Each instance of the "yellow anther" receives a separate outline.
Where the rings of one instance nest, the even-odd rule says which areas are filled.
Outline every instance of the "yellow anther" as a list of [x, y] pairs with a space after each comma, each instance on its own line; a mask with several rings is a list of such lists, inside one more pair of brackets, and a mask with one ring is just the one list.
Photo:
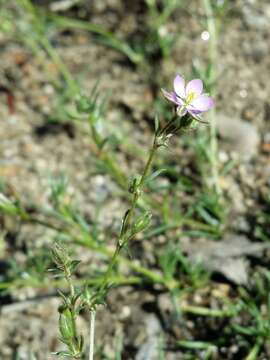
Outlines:
[[186, 99], [186, 103], [189, 104], [190, 104], [190, 102], [194, 100], [197, 96], [198, 95], [194, 92], [190, 92], [187, 97]]

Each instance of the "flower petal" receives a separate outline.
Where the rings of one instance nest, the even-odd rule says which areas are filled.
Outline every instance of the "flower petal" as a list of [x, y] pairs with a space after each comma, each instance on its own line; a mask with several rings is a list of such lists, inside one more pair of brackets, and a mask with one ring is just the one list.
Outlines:
[[187, 109], [194, 113], [199, 112], [204, 112], [208, 110], [214, 106], [214, 100], [213, 98], [208, 96], [209, 95], [202, 94], [197, 98], [192, 101], [187, 107]]
[[183, 103], [183, 101], [179, 98], [177, 96], [175, 92], [169, 92], [163, 89], [161, 89], [162, 92], [165, 98], [174, 103], [178, 105], [182, 105]]
[[199, 79], [194, 79], [189, 82], [188, 83], [186, 87], [186, 96], [188, 96], [191, 92], [196, 94], [197, 96], [197, 97], [201, 95], [203, 90], [203, 82]]
[[184, 78], [177, 74], [174, 80], [174, 90], [177, 95], [183, 99], [184, 97], [185, 99], [185, 82]]

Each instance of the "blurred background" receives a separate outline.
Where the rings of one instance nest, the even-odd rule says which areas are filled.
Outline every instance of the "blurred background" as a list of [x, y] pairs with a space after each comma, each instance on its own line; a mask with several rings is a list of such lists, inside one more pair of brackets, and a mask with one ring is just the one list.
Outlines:
[[[115, 271], [114, 286], [107, 298], [106, 306], [100, 308], [97, 315], [96, 346], [96, 359], [118, 360], [197, 359], [270, 359], [270, 269], [270, 208], [270, 122], [270, 2], [265, 0], [0, 0], [0, 9], [0, 257], [0, 360], [43, 360], [56, 358], [51, 353], [64, 348], [58, 339], [58, 307], [60, 302], [57, 289], [67, 290], [62, 279], [55, 279], [47, 270], [53, 266], [49, 249], [55, 240], [61, 240], [76, 258], [82, 261], [73, 279], [77, 286], [98, 284], [115, 246], [122, 217], [129, 204], [128, 180], [141, 171], [153, 136], [155, 114], [163, 124], [171, 117], [172, 108], [161, 95], [161, 87], [171, 91], [175, 74], [181, 74], [186, 80], [202, 78], [206, 90], [215, 98], [216, 107], [203, 118], [210, 124], [198, 126], [173, 138], [168, 149], [162, 149], [155, 160], [154, 169], [165, 169], [146, 189], [138, 210], [148, 209], [154, 212], [151, 227], [133, 241], [127, 253], [123, 252]], [[87, 316], [82, 312], [79, 321], [80, 330], [87, 336]]]

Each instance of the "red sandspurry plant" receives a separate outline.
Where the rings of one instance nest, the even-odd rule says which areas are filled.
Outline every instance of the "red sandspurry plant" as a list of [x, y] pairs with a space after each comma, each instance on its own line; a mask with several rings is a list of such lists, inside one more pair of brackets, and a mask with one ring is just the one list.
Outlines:
[[[114, 252], [108, 263], [107, 268], [101, 277], [97, 286], [90, 288], [86, 286], [82, 289], [76, 289], [73, 283], [73, 278], [74, 272], [80, 262], [76, 260], [72, 260], [64, 247], [59, 244], [55, 244], [52, 253], [56, 268], [52, 271], [56, 272], [56, 276], [60, 276], [65, 278], [69, 287], [68, 295], [60, 292], [62, 299], [62, 304], [59, 308], [59, 324], [60, 340], [66, 345], [67, 350], [62, 351], [55, 353], [56, 355], [78, 359], [84, 359], [84, 337], [79, 333], [77, 325], [77, 317], [83, 309], [87, 310], [90, 314], [89, 349], [88, 360], [94, 360], [94, 352], [95, 316], [97, 307], [105, 303], [107, 294], [113, 284], [112, 281], [115, 266], [118, 262], [118, 258], [123, 249], [127, 249], [131, 240], [139, 233], [144, 231], [150, 224], [151, 220], [151, 212], [142, 210], [138, 215], [138, 202], [143, 192], [145, 185], [151, 181], [162, 172], [162, 170], [151, 173], [152, 164], [158, 150], [162, 147], [169, 147], [168, 143], [171, 137], [181, 131], [191, 127], [193, 120], [201, 121], [200, 115], [215, 106], [213, 98], [203, 92], [203, 82], [199, 79], [190, 80], [185, 86], [185, 79], [178, 74], [173, 82], [174, 91], [170, 92], [162, 89], [163, 95], [176, 106], [176, 112], [173, 108], [172, 117], [167, 123], [162, 124], [156, 119], [154, 137], [141, 175], [138, 175], [131, 180], [128, 189], [131, 196], [130, 206], [125, 212], [122, 219], [122, 223], [117, 240]], [[91, 99], [87, 100], [85, 97], [81, 97], [78, 101], [77, 111], [83, 113], [91, 117], [91, 110], [94, 106]], [[172, 288], [176, 286], [175, 284], [166, 284], [168, 288]], [[80, 101], [85, 105], [85, 102], [89, 102], [88, 106], [81, 106]]]

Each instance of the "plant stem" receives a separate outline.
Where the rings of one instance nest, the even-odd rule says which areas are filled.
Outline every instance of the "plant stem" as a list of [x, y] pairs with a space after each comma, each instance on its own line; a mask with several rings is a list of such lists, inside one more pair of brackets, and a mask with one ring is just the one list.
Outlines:
[[[0, 282], [0, 290], [17, 289], [28, 287], [39, 289], [47, 290], [47, 289], [51, 290], [55, 288], [64, 288], [62, 289], [70, 288], [65, 279], [57, 280], [50, 279], [48, 282], [43, 279], [31, 278], [29, 279], [22, 279], [14, 281], [6, 282]], [[117, 286], [130, 285], [136, 285], [141, 284], [143, 280], [139, 277], [133, 276], [115, 276], [110, 278], [110, 282], [119, 285]], [[102, 279], [99, 277], [88, 279], [85, 283], [85, 279], [73, 279], [72, 281], [74, 286], [80, 286], [85, 285], [98, 286], [102, 283]], [[43, 297], [47, 297], [48, 293], [44, 293]], [[51, 291], [49, 294], [54, 294]]]
[[70, 91], [73, 93], [77, 93], [79, 88], [77, 84], [74, 80], [70, 72], [65, 64], [57, 52], [51, 44], [46, 35], [46, 30], [44, 24], [40, 19], [40, 15], [36, 8], [32, 4], [29, 0], [19, 0], [19, 3], [24, 11], [29, 14], [32, 27], [34, 31], [38, 35], [37, 40], [34, 36], [32, 43], [34, 43], [35, 47], [41, 46], [47, 53], [51, 59], [57, 67], [63, 78], [66, 82]]
[[[163, 277], [158, 274], [154, 271], [135, 263], [127, 258], [120, 256], [118, 252], [117, 253], [113, 252], [106, 247], [99, 244], [97, 245], [89, 232], [86, 239], [84, 233], [82, 237], [74, 235], [68, 228], [55, 226], [55, 225], [49, 222], [41, 220], [35, 217], [31, 214], [29, 214], [24, 211], [22, 211], [19, 215], [22, 221], [36, 224], [44, 226], [52, 229], [58, 232], [63, 233], [71, 238], [75, 244], [85, 247], [105, 256], [106, 257], [111, 258], [115, 256], [113, 263], [120, 262], [124, 263], [133, 270], [149, 279], [152, 282], [156, 282], [162, 284], [167, 288], [175, 287], [177, 284], [177, 282], [169, 284], [165, 281]], [[129, 278], [113, 277], [110, 276], [112, 269], [111, 269], [107, 276], [107, 281], [110, 278], [111, 282], [115, 282], [121, 284], [125, 283], [125, 281]], [[132, 277], [131, 282], [139, 283], [141, 278]], [[16, 282], [16, 286], [19, 287], [24, 286], [25, 282], [24, 281], [20, 282]], [[97, 278], [92, 283], [100, 283], [100, 287], [103, 282], [99, 282]], [[11, 287], [7, 283], [3, 285], [3, 288], [7, 288]], [[39, 282], [38, 285], [31, 284], [33, 286], [38, 287], [42, 285]], [[51, 286], [55, 286], [59, 282], [53, 282]], [[2, 284], [0, 284], [1, 289]], [[177, 227], [176, 225], [173, 226]]]
[[225, 317], [229, 317], [233, 316], [233, 312], [229, 309], [220, 310], [218, 309], [213, 309], [200, 306], [184, 305], [181, 306], [181, 311], [184, 313], [188, 313], [190, 314], [204, 316], [215, 317], [219, 317], [223, 318]]
[[[151, 149], [140, 180], [134, 193], [132, 198], [131, 205], [128, 211], [127, 216], [125, 220], [125, 227], [129, 227], [133, 217], [135, 209], [143, 187], [145, 180], [150, 169], [154, 158], [155, 153], [158, 148], [157, 141], [157, 137], [155, 136]], [[122, 229], [119, 235], [117, 245], [114, 252], [110, 262], [107, 270], [104, 276], [104, 280], [101, 287], [102, 291], [108, 284], [108, 279], [111, 275], [113, 269], [117, 261], [118, 256], [122, 248], [127, 244], [129, 239], [123, 240]]]
[[74, 297], [75, 293], [74, 285], [73, 284], [70, 276], [68, 275], [66, 275], [66, 280], [68, 284], [70, 290], [70, 294], [72, 298]]
[[258, 357], [259, 352], [262, 345], [262, 340], [259, 338], [256, 342], [254, 346], [252, 348], [248, 355], [245, 359], [246, 360], [256, 360]]
[[134, 194], [133, 197], [131, 204], [130, 210], [127, 216], [126, 222], [126, 226], [129, 226], [133, 216], [138, 200], [141, 195], [141, 192], [144, 185], [145, 180], [150, 169], [154, 158], [155, 153], [158, 147], [156, 141], [156, 136], [155, 138], [152, 147], [150, 150], [148, 159], [144, 168], [140, 181]]
[[54, 23], [60, 28], [64, 28], [84, 30], [101, 36], [106, 45], [111, 47], [123, 53], [129, 60], [135, 64], [142, 63], [143, 59], [142, 55], [134, 50], [128, 43], [121, 39], [115, 36], [115, 34], [107, 30], [100, 26], [84, 21], [71, 18], [58, 15], [54, 15], [47, 13], [48, 18], [54, 21]]
[[[212, 6], [210, 0], [203, 0], [203, 3], [207, 19], [207, 25], [208, 31], [210, 35], [209, 46], [209, 60], [211, 67], [210, 81], [212, 88], [212, 95], [215, 96], [215, 87], [213, 84], [216, 78], [216, 73], [215, 68], [217, 60], [218, 53], [217, 52], [217, 35], [216, 22]], [[211, 157], [212, 177], [214, 186], [217, 193], [220, 193], [220, 188], [218, 182], [218, 170], [217, 157], [218, 153], [217, 132], [216, 112], [215, 107], [210, 110], [210, 141]]]
[[94, 358], [94, 344], [95, 326], [95, 322], [96, 310], [91, 310], [90, 313], [90, 325], [89, 342], [89, 360], [93, 360]]

